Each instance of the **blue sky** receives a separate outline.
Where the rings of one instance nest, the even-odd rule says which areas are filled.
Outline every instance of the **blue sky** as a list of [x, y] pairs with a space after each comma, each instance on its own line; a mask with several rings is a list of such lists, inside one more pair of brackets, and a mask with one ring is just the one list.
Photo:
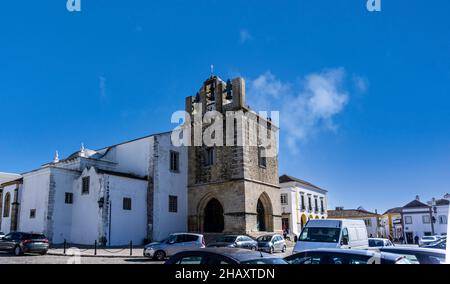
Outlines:
[[[94, 149], [152, 133], [170, 130], [174, 127], [170, 122], [171, 112], [184, 108], [184, 98], [195, 93], [209, 75], [211, 63], [215, 65], [215, 73], [225, 79], [239, 75], [246, 78], [249, 89], [249, 105], [257, 105], [265, 98], [267, 103], [280, 109], [282, 118], [292, 117], [281, 130], [280, 174], [287, 173], [309, 181], [329, 190], [330, 206], [358, 207], [380, 211], [405, 204], [419, 194], [424, 201], [450, 191], [450, 21], [448, 17], [450, 2], [443, 0], [430, 1], [382, 0], [382, 13], [368, 13], [365, 0], [345, 1], [145, 1], [130, 1], [82, 0], [82, 12], [68, 13], [65, 1], [21, 1], [3, 2], [0, 13], [0, 171], [19, 173], [33, 169], [52, 159], [55, 149], [64, 157], [79, 149], [81, 141], [89, 148]], [[322, 95], [326, 96], [325, 108], [306, 107], [293, 112], [286, 108], [292, 98], [296, 103]]]

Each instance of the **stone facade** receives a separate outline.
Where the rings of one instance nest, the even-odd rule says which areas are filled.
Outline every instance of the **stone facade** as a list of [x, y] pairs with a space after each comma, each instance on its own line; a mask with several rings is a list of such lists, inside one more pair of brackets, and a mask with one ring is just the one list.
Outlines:
[[[215, 232], [252, 234], [261, 231], [281, 232], [281, 211], [279, 202], [280, 198], [278, 176], [278, 156], [268, 156], [261, 162], [261, 148], [259, 138], [257, 144], [251, 144], [252, 134], [249, 130], [252, 123], [256, 124], [262, 120], [267, 124], [268, 133], [271, 138], [268, 148], [276, 147], [276, 128], [269, 119], [265, 119], [250, 110], [245, 103], [245, 81], [240, 77], [226, 83], [214, 76], [205, 81], [196, 97], [187, 97], [186, 102], [187, 111], [191, 117], [190, 124], [194, 127], [191, 131], [191, 146], [188, 150], [188, 230], [195, 232]], [[200, 147], [195, 141], [199, 125], [203, 134], [207, 133], [209, 127], [219, 120], [223, 129], [223, 144], [207, 147], [204, 142]], [[211, 120], [205, 120], [205, 114], [212, 111], [216, 111], [222, 115]], [[227, 143], [226, 134], [231, 126], [235, 144], [231, 145]], [[227, 120], [228, 111], [240, 112], [239, 119]], [[199, 121], [194, 119], [196, 111], [201, 113], [203, 119]], [[239, 139], [243, 144], [236, 143]]]

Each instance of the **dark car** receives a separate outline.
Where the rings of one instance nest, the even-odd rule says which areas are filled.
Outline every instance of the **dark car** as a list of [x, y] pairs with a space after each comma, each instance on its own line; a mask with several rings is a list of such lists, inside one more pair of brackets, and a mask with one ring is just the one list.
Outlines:
[[46, 254], [49, 248], [48, 239], [43, 234], [33, 233], [13, 232], [0, 239], [0, 251], [5, 251], [14, 253], [14, 255], [18, 256], [27, 253], [38, 253], [42, 255]]
[[231, 247], [248, 249], [252, 250], [256, 250], [258, 245], [257, 241], [256, 241], [249, 237], [244, 235], [226, 235], [220, 237], [213, 242], [207, 245], [207, 247]]
[[384, 252], [393, 253], [405, 256], [411, 263], [420, 264], [441, 264], [445, 263], [445, 259], [446, 255], [444, 250], [438, 249], [427, 248], [411, 247], [401, 247], [398, 246], [394, 247], [388, 247], [380, 248], [379, 251]]
[[275, 258], [266, 253], [234, 248], [205, 248], [203, 249], [181, 252], [176, 254], [164, 263], [167, 264], [215, 264], [213, 265], [222, 264], [287, 264], [282, 258]]
[[331, 248], [329, 249], [314, 249], [301, 252], [284, 258], [289, 264], [411, 264], [404, 256], [388, 253], [381, 253], [368, 250], [346, 249]]

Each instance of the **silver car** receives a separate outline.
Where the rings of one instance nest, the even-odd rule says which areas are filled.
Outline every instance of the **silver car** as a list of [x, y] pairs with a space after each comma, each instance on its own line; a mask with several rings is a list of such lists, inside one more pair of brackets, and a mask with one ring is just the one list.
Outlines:
[[286, 244], [285, 240], [281, 235], [277, 234], [267, 234], [269, 235], [264, 235], [257, 238], [258, 246], [258, 250], [267, 252], [272, 253], [276, 251], [286, 252]]
[[175, 233], [170, 235], [167, 238], [160, 242], [154, 242], [149, 244], [145, 246], [143, 256], [147, 257], [162, 261], [167, 257], [175, 254], [182, 251], [196, 249], [205, 247], [204, 236], [200, 234], [186, 233]]

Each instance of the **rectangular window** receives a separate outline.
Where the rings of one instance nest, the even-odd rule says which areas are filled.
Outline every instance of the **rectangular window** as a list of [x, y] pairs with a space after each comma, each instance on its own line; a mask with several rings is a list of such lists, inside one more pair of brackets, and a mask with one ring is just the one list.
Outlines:
[[312, 211], [312, 204], [311, 197], [308, 197], [308, 207], [309, 211]]
[[447, 216], [443, 215], [441, 215], [437, 218], [439, 219], [439, 223], [442, 224], [447, 224]]
[[429, 224], [430, 222], [430, 216], [428, 215], [423, 215], [422, 218], [424, 224]]
[[178, 172], [179, 170], [179, 153], [175, 151], [170, 151], [170, 171], [174, 172]]
[[258, 147], [258, 163], [260, 167], [265, 168], [266, 168], [267, 162], [267, 160], [265, 154], [265, 149], [262, 147]]
[[30, 212], [30, 219], [34, 219], [36, 216], [36, 209], [31, 209]]
[[123, 200], [123, 210], [131, 210], [132, 208], [132, 199], [130, 198], [124, 197]]
[[321, 212], [323, 215], [324, 211], [324, 202], [322, 198], [321, 200]]
[[305, 210], [305, 204], [304, 195], [301, 195], [301, 210]]
[[318, 201], [319, 200], [315, 199], [315, 212], [317, 213], [319, 209], [318, 206]]
[[68, 204], [72, 204], [73, 202], [73, 193], [66, 192], [65, 195], [65, 203]]
[[175, 196], [169, 195], [169, 212], [177, 213], [175, 212], [177, 212], [177, 196]]
[[204, 166], [210, 166], [214, 164], [214, 148], [210, 147], [210, 148], [205, 149], [204, 156]]
[[410, 216], [405, 216], [405, 224], [412, 224], [412, 217]]
[[372, 223], [371, 220], [372, 219], [364, 219], [365, 225], [368, 227], [370, 227]]
[[281, 194], [281, 204], [283, 205], [287, 205], [288, 203], [287, 197], [288, 198], [287, 194]]
[[82, 180], [82, 190], [81, 194], [83, 195], [85, 194], [89, 194], [90, 178], [91, 177], [83, 177]]

